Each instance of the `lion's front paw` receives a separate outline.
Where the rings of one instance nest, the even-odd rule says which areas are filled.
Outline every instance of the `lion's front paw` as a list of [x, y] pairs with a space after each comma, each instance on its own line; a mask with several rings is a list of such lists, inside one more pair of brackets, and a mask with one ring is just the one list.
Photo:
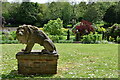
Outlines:
[[24, 54], [29, 54], [31, 52], [29, 52], [24, 49], [20, 50], [24, 52]]
[[21, 51], [25, 51], [25, 49], [21, 49]]

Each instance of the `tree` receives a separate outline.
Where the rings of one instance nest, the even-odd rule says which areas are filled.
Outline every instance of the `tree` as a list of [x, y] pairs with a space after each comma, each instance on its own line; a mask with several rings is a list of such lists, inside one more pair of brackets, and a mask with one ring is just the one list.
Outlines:
[[87, 8], [87, 6], [86, 2], [82, 2], [80, 3], [77, 5], [76, 5], [75, 9], [76, 7], [75, 12], [77, 20], [77, 22], [80, 22], [83, 17], [85, 12], [86, 12]]
[[39, 7], [38, 3], [28, 2], [23, 2], [20, 6], [17, 12], [16, 17], [16, 21], [20, 23], [21, 24], [34, 24], [37, 20], [36, 15], [37, 17], [38, 11], [38, 7]]
[[[62, 13], [62, 3], [60, 2], [53, 2], [49, 4], [48, 7], [48, 12], [47, 10], [48, 14], [48, 16], [47, 14], [49, 21], [51, 19], [55, 19], [63, 17], [62, 16], [61, 11]], [[52, 15], [51, 16], [51, 14], [52, 14]]]
[[70, 4], [71, 3], [65, 2], [63, 3], [62, 14], [62, 18], [60, 18], [64, 21], [63, 22], [65, 28], [69, 23], [72, 17], [72, 8]]
[[90, 22], [95, 22], [99, 20], [99, 8], [95, 8], [97, 7], [96, 3], [91, 3], [93, 4], [88, 4], [87, 7], [87, 9], [83, 16], [84, 19]]
[[112, 5], [107, 9], [105, 14], [103, 18], [104, 21], [112, 25], [115, 23], [120, 23], [120, 2], [117, 2]]
[[112, 23], [112, 24], [116, 23], [117, 17], [117, 13], [116, 15], [117, 12], [115, 10], [116, 6], [114, 5], [112, 6], [108, 9], [107, 10], [104, 16], [103, 20], [108, 23]]
[[3, 2], [2, 5], [2, 14], [4, 17], [6, 21], [6, 24], [11, 23], [13, 24], [16, 23], [15, 17], [16, 19], [16, 14], [20, 5], [19, 3], [15, 3]]

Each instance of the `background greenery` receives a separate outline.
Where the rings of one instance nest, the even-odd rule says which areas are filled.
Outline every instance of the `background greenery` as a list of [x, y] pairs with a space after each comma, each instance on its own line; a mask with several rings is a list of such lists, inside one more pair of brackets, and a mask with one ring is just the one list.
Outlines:
[[[54, 75], [31, 75], [29, 76], [21, 75], [17, 73], [17, 61], [15, 57], [16, 53], [20, 51], [21, 49], [25, 47], [24, 45], [20, 44], [4, 44], [0, 45], [1, 48], [2, 46], [2, 53], [1, 55], [2, 57], [0, 61], [0, 68], [3, 68], [1, 69], [0, 70], [0, 76], [5, 79], [6, 78], [21, 78], [19, 79], [27, 78], [25, 79], [32, 78], [30, 79], [37, 78], [118, 78], [118, 44], [82, 44], [74, 44], [76, 43], [68, 44], [57, 44], [59, 43], [55, 44], [57, 48], [59, 54], [58, 65], [58, 73]], [[40, 45], [35, 45], [33, 49], [36, 50], [42, 49], [44, 47], [38, 46]]]
[[[92, 22], [92, 27], [94, 28], [95, 32], [93, 32], [95, 38], [89, 36], [92, 36], [90, 35], [82, 35], [80, 40], [79, 41], [83, 43], [101, 43], [107, 40], [107, 41], [120, 43], [120, 29], [119, 25], [120, 21], [119, 19], [120, 10], [119, 5], [120, 7], [120, 2], [104, 2], [88, 3], [88, 4], [84, 2], [79, 3], [71, 2], [73, 3], [65, 2], [54, 2], [42, 4], [30, 2], [16, 3], [12, 2], [12, 3], [7, 2], [3, 2], [2, 5], [2, 14], [5, 19], [6, 22], [5, 27], [17, 27], [24, 24], [34, 25], [43, 29], [53, 41], [53, 42], [57, 42], [64, 43], [72, 42], [76, 41], [76, 34], [74, 34], [71, 32], [71, 28], [73, 29], [81, 20], [85, 20], [89, 22]], [[15, 34], [13, 33], [11, 34], [10, 32], [10, 35], [4, 35], [0, 36], [1, 37], [3, 38], [1, 42], [0, 40], [0, 43], [18, 43], [18, 42], [15, 37]], [[86, 27], [86, 29], [84, 25], [84, 30], [80, 30], [82, 31], [86, 31], [89, 26]], [[98, 36], [102, 37], [102, 40], [97, 38]], [[69, 40], [68, 39], [69, 36], [72, 36]], [[70, 33], [68, 34], [67, 30], [68, 31], [69, 29]], [[95, 34], [97, 31], [97, 35]], [[74, 39], [73, 37], [74, 35]]]
[[67, 2], [54, 2], [42, 4], [30, 2], [16, 3], [2, 2], [2, 15], [4, 16], [7, 23], [5, 24], [8, 26], [15, 26], [23, 24], [28, 24], [35, 25], [39, 27], [43, 27], [43, 25], [47, 23], [50, 20], [54, 20], [58, 18], [61, 18], [59, 19], [63, 20], [63, 26], [66, 27], [70, 24], [75, 24], [76, 22], [80, 22], [81, 19], [84, 19], [90, 22], [94, 23], [98, 23], [102, 21], [104, 21], [111, 25], [112, 24], [116, 23], [120, 23], [119, 16], [120, 12], [120, 8], [117, 8], [120, 6], [120, 2], [104, 2], [90, 3], [86, 4], [85, 2], [78, 3], [78, 4], [74, 2], [71, 3]]
[[[40, 27], [41, 30], [45, 31], [48, 36], [54, 41], [52, 42], [58, 42], [55, 44], [58, 50], [60, 57], [59, 55], [58, 66], [58, 73], [54, 75], [33, 75], [27, 76], [18, 74], [17, 71], [17, 61], [15, 57], [16, 53], [22, 49], [26, 45], [18, 44], [12, 44], [11, 46], [11, 43], [20, 43], [16, 40], [16, 36], [15, 31], [9, 32], [0, 32], [0, 43], [0, 49], [2, 46], [2, 53], [0, 56], [2, 56], [0, 60], [0, 72], [0, 76], [3, 78], [21, 78], [19, 79], [26, 78], [118, 78], [118, 44], [105, 44], [110, 42], [107, 41], [120, 43], [120, 24], [119, 26], [120, 20], [120, 10], [119, 5], [120, 7], [120, 2], [102, 2], [92, 3], [86, 4], [85, 2], [77, 3], [79, 4], [72, 2], [73, 3], [63, 2], [54, 2], [42, 4], [29, 2], [18, 3], [14, 3], [2, 2], [2, 14], [6, 21], [5, 27], [17, 27], [20, 25], [26, 24], [33, 25]], [[77, 35], [72, 33], [71, 28], [75, 28], [73, 27], [83, 19], [87, 21], [92, 22], [92, 28], [93, 26], [95, 30], [96, 31], [87, 35], [83, 35], [81, 40], [79, 41], [82, 43], [86, 43], [84, 44], [76, 44], [79, 43], [75, 41], [75, 36]], [[38, 46], [40, 45], [35, 45], [34, 49], [37, 50], [44, 48], [40, 46]], [[66, 41], [68, 34], [68, 30], [70, 30], [70, 39]], [[67, 43], [65, 44], [58, 44], [60, 43]], [[99, 44], [97, 43], [104, 43], [104, 46], [103, 44]], [[96, 42], [97, 44], [92, 44]], [[10, 44], [5, 44], [5, 43], [9, 43]], [[91, 44], [87, 44], [89, 43], [93, 43]]]

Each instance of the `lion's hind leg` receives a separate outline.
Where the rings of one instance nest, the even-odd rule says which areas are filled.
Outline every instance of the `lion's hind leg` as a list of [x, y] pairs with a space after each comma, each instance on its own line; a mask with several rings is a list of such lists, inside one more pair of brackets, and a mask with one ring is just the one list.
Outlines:
[[43, 51], [47, 50], [46, 51], [46, 52], [51, 53], [55, 50], [55, 47], [52, 41], [48, 39], [45, 39], [43, 45], [43, 47], [46, 49], [44, 50]]

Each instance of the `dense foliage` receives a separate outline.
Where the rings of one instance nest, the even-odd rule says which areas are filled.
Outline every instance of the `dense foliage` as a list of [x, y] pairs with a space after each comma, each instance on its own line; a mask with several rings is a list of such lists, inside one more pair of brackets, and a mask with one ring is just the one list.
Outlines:
[[117, 23], [120, 24], [120, 2], [119, 2], [115, 5], [110, 6], [108, 9], [107, 9], [103, 19], [105, 21], [108, 23], [115, 24], [113, 23]]
[[3, 34], [1, 31], [0, 36], [0, 45], [2, 43], [3, 44], [8, 43], [6, 44], [16, 43], [14, 44], [19, 43], [17, 39], [16, 41], [16, 33], [17, 32], [13, 31], [9, 33], [7, 33], [7, 32]]
[[80, 22], [81, 19], [85, 19], [86, 20], [92, 22], [102, 21], [102, 19], [108, 8], [113, 5], [117, 5], [117, 3], [113, 2], [112, 3], [108, 2], [100, 2], [87, 4], [84, 2], [83, 2], [76, 4], [75, 2], [71, 3], [65, 2], [53, 2], [44, 4], [40, 4], [31, 2], [24, 2], [20, 4], [21, 3], [13, 3], [3, 2], [2, 5], [2, 15], [4, 16], [7, 23], [6, 22], [6, 26], [15, 25], [28, 24], [35, 25], [41, 27], [43, 27], [49, 20], [54, 19], [60, 18], [63, 22], [64, 27], [68, 27], [65, 25], [73, 24], [77, 22]]
[[45, 24], [43, 28], [44, 30], [45, 31], [51, 35], [61, 35], [62, 34], [63, 22], [59, 17], [57, 20], [51, 20], [46, 24]]
[[110, 37], [113, 38], [114, 38], [115, 41], [117, 41], [117, 37], [120, 37], [120, 24], [114, 24], [113, 26], [108, 28], [106, 34], [106, 35], [108, 38], [109, 41]]
[[88, 35], [84, 35], [82, 41], [84, 43], [98, 43], [102, 41], [102, 34], [98, 34], [96, 33], [94, 34], [92, 33]]
[[[73, 3], [65, 2], [54, 2], [42, 4], [30, 2], [16, 3], [3, 2], [2, 5], [2, 14], [6, 21], [6, 22], [5, 26], [10, 27], [17, 27], [18, 25], [29, 24], [34, 25], [38, 27], [43, 27], [42, 30], [44, 30], [48, 35], [54, 42], [59, 42], [63, 43], [66, 42], [81, 41], [86, 39], [89, 38], [91, 32], [96, 33], [94, 32], [98, 32], [98, 34], [92, 34], [96, 36], [98, 36], [98, 35], [102, 36], [102, 39], [106, 40], [119, 42], [120, 41], [119, 30], [120, 32], [119, 25], [112, 25], [116, 23], [120, 24], [119, 23], [120, 15], [120, 10], [119, 5], [120, 7], [120, 2], [104, 2], [90, 3], [86, 4], [85, 2], [78, 3], [72, 2]], [[8, 40], [16, 40], [16, 35], [13, 35], [16, 33], [11, 33], [8, 35], [3, 35], [1, 36], [3, 40], [3, 41]], [[72, 31], [76, 34], [71, 33], [71, 30], [68, 28], [73, 28], [73, 30]], [[92, 38], [91, 41], [95, 43], [97, 41], [92, 41]]]
[[94, 32], [94, 28], [92, 27], [92, 23], [84, 20], [83, 20], [77, 25], [75, 25], [73, 29], [72, 29], [74, 33], [80, 33], [81, 36], [88, 34], [91, 32]]

